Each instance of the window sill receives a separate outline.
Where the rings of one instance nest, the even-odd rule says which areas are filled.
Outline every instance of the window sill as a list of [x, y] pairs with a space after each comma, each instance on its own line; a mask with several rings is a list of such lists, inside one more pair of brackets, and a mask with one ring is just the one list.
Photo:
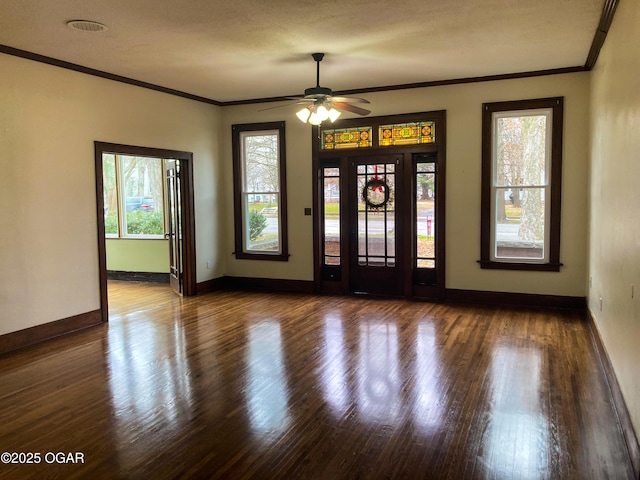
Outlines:
[[132, 236], [113, 236], [106, 233], [105, 238], [109, 240], [168, 240], [163, 236], [155, 236], [157, 235], [151, 236], [140, 235]]
[[560, 267], [564, 265], [561, 263], [538, 263], [516, 262], [499, 262], [487, 260], [477, 260], [482, 269], [494, 269], [509, 270], [532, 271], [560, 272]]
[[275, 261], [287, 261], [290, 255], [286, 253], [280, 254], [261, 254], [255, 253], [237, 252], [233, 252], [237, 260], [238, 259], [258, 260]]

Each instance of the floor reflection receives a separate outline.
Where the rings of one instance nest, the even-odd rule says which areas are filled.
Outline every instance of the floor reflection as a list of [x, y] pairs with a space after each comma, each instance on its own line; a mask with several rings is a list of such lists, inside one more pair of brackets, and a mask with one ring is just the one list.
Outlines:
[[282, 348], [281, 329], [279, 322], [275, 321], [268, 321], [249, 326], [248, 347], [246, 362], [248, 371], [247, 382], [247, 407], [253, 432], [262, 437], [283, 432], [288, 427], [288, 398]]
[[429, 432], [439, 427], [443, 416], [444, 394], [440, 390], [438, 375], [441, 371], [436, 344], [436, 333], [433, 323], [420, 323], [417, 328], [416, 349], [416, 370], [415, 391], [416, 399], [414, 413], [414, 420], [416, 425]]
[[360, 414], [365, 418], [374, 421], [381, 421], [391, 424], [396, 424], [400, 412], [398, 350], [398, 336], [396, 324], [380, 321], [363, 321], [360, 325], [359, 331], [358, 388], [358, 394], [357, 403]]
[[[149, 431], [162, 431], [168, 434], [176, 430], [186, 417], [184, 412], [191, 411], [193, 404], [193, 394], [186, 354], [186, 345], [183, 329], [176, 321], [168, 330], [165, 325], [156, 325], [136, 315], [132, 315], [125, 319], [110, 322], [108, 334], [108, 348], [109, 386], [111, 394], [119, 456], [124, 465], [138, 461], [136, 450], [131, 446], [135, 443], [143, 450], [150, 448], [148, 444], [142, 445], [137, 441]], [[158, 441], [162, 439], [163, 435], [148, 435], [148, 442]]]
[[350, 403], [349, 394], [349, 389], [346, 376], [347, 366], [342, 319], [339, 315], [328, 314], [324, 323], [325, 344], [324, 353], [324, 365], [321, 372], [321, 381], [323, 385], [324, 395], [325, 399], [332, 408], [336, 415], [342, 415], [347, 409]]
[[540, 352], [529, 348], [522, 352], [514, 347], [499, 346], [494, 350], [490, 373], [492, 398], [490, 416], [483, 458], [492, 478], [505, 479], [513, 478], [514, 472], [518, 472], [517, 478], [544, 479], [549, 465], [549, 443], [548, 422], [539, 403], [541, 358]]

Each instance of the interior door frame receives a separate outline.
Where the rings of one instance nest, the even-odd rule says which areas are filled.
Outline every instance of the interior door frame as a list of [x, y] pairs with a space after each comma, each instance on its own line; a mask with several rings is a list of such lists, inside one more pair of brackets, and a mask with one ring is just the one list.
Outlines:
[[193, 175], [193, 152], [188, 152], [171, 150], [136, 146], [95, 141], [94, 146], [96, 198], [98, 258], [101, 312], [103, 323], [108, 322], [107, 270], [106, 263], [106, 243], [104, 219], [103, 162], [103, 153], [110, 153], [180, 160], [181, 189], [180, 198], [182, 217], [182, 254], [183, 284], [182, 295], [187, 296], [196, 295], [195, 217], [194, 204]]
[[[322, 125], [313, 128], [312, 142], [313, 248], [314, 290], [318, 293], [351, 294], [349, 262], [342, 262], [338, 272], [324, 272], [323, 267], [323, 241], [322, 218], [323, 186], [322, 167], [339, 168], [341, 173], [340, 188], [340, 199], [348, 198], [349, 192], [348, 164], [349, 157], [403, 154], [405, 172], [403, 185], [406, 198], [415, 198], [416, 190], [412, 176], [408, 172], [414, 168], [414, 155], [435, 154], [437, 158], [435, 239], [436, 243], [436, 285], [421, 284], [414, 276], [415, 269], [413, 264], [416, 254], [413, 238], [416, 228], [412, 219], [407, 227], [404, 244], [397, 246], [407, 252], [404, 256], [404, 297], [442, 301], [445, 297], [446, 247], [445, 227], [446, 223], [446, 110], [338, 120], [330, 126], [324, 125], [328, 129], [339, 129], [366, 126], [373, 126], [370, 146], [363, 148], [341, 148], [322, 150]], [[431, 121], [435, 122], [435, 141], [430, 143], [378, 147], [378, 125]], [[350, 245], [348, 201], [340, 201], [340, 252], [349, 252]], [[410, 201], [410, 218], [415, 218], [415, 202]]]

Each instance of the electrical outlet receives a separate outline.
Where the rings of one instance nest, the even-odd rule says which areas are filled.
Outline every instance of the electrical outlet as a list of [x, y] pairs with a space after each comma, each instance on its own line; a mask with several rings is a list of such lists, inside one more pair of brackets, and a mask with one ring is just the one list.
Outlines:
[[599, 299], [600, 306], [599, 304], [599, 307], [601, 313], [603, 309], [603, 300], [601, 296]]
[[210, 269], [211, 267], [211, 261], [207, 261], [206, 264], [207, 269]]

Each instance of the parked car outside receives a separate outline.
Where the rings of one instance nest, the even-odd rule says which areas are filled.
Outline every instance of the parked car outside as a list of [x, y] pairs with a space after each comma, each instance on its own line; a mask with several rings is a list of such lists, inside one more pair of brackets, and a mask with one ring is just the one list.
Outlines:
[[147, 196], [141, 197], [126, 197], [126, 206], [125, 211], [129, 212], [137, 210], [149, 212], [153, 212], [155, 208], [155, 202], [153, 197]]

